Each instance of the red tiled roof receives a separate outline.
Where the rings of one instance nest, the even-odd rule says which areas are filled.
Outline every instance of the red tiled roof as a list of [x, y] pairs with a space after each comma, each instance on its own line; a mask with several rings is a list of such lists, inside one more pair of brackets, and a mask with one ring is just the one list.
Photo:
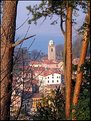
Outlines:
[[40, 75], [45, 76], [47, 76], [55, 73], [58, 74], [63, 74], [62, 71], [54, 69], [48, 69], [44, 71], [45, 72]]
[[51, 85], [47, 85], [46, 88], [55, 88], [61, 86], [61, 84], [49, 84]]
[[31, 83], [34, 84], [38, 84], [39, 82], [39, 80], [32, 80]]
[[41, 64], [41, 61], [31, 61], [30, 64], [34, 65], [35, 64]]
[[45, 64], [58, 64], [58, 62], [51, 60], [43, 60], [42, 62]]
[[34, 71], [39, 70], [44, 70], [46, 68], [42, 67], [32, 67], [33, 72]]
[[33, 69], [33, 73], [35, 76], [36, 72], [38, 74], [43, 72], [44, 70], [45, 72], [45, 68], [35, 68], [37, 69]]
[[36, 64], [42, 64], [40, 65], [45, 64], [58, 64], [58, 62], [52, 60], [44, 59], [40, 61], [33, 61], [29, 62], [33, 65]]

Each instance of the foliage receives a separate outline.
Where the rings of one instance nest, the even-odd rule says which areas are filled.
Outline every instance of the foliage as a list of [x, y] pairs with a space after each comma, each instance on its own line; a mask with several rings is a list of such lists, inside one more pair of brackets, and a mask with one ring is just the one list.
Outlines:
[[83, 71], [83, 82], [81, 88], [80, 94], [78, 102], [78, 105], [75, 107], [71, 107], [76, 109], [76, 116], [77, 120], [90, 120], [90, 58], [89, 58], [85, 60], [85, 62], [81, 67], [81, 71]]
[[89, 58], [85, 60], [85, 63], [81, 65], [81, 69], [83, 72], [84, 81], [85, 80], [90, 81], [90, 65], [91, 67], [90, 60], [90, 56]]
[[[85, 22], [83, 24], [78, 30], [79, 34], [83, 35], [86, 30], [88, 28], [89, 25], [89, 28], [90, 28], [89, 24], [87, 23], [91, 23], [89, 21], [89, 19], [85, 18]], [[82, 5], [81, 5], [84, 13], [87, 13], [88, 10], [90, 10], [90, 3], [89, 5], [90, 1], [88, 0], [87, 2], [86, 0], [82, 2]]]
[[81, 92], [80, 96], [77, 107], [76, 112], [76, 116], [78, 120], [90, 120], [90, 90], [86, 89], [84, 89], [83, 92]]
[[[56, 15], [60, 18], [61, 15], [64, 20], [62, 21], [65, 21], [66, 16], [65, 12], [67, 4], [67, 3], [71, 6], [72, 6], [75, 12], [73, 12], [76, 13], [78, 11], [79, 11], [78, 7], [76, 6], [80, 5], [80, 8], [81, 6], [83, 10], [83, 7], [85, 12], [85, 10], [87, 7], [87, 6], [86, 2], [83, 1], [81, 2], [77, 0], [68, 0], [70, 1], [60, 0], [61, 1], [57, 0], [42, 0], [40, 4], [38, 6], [37, 4], [32, 7], [31, 5], [26, 7], [29, 12], [31, 12], [33, 16], [32, 19], [29, 20], [29, 24], [31, 24], [33, 21], [36, 25], [37, 24], [37, 20], [43, 17], [45, 21], [48, 16], [50, 19], [50, 21], [53, 17], [53, 15]], [[56, 19], [50, 24], [53, 25], [54, 25], [58, 23], [58, 22], [57, 20], [59, 19]], [[73, 21], [75, 24], [74, 18]], [[74, 14], [74, 15], [75, 17], [76, 15]]]
[[72, 68], [74, 72], [77, 71], [77, 65], [72, 64]]
[[[35, 115], [34, 116], [34, 120], [65, 120], [65, 109], [64, 104], [65, 106], [65, 101], [62, 93], [60, 89], [60, 88], [61, 87], [57, 88], [51, 92], [51, 96], [47, 96], [46, 99], [44, 96], [43, 101], [43, 102], [41, 102], [40, 106], [37, 107], [37, 111]], [[44, 106], [43, 104], [45, 98], [45, 102], [46, 102]]]

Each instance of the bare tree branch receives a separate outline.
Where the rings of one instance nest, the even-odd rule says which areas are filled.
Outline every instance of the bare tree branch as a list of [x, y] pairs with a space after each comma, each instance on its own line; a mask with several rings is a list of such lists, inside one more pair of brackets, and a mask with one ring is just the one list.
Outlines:
[[22, 108], [23, 102], [24, 90], [24, 59], [23, 55], [23, 51], [22, 49], [22, 53], [23, 65], [23, 88], [21, 98], [21, 103], [18, 113], [16, 117], [16, 121], [18, 119]]
[[[45, 69], [38, 74], [38, 75], [33, 78], [33, 80], [37, 78], [39, 75], [45, 71]], [[9, 91], [10, 94], [12, 92], [21, 85], [21, 82], [19, 85], [12, 90]], [[27, 72], [30, 72], [31, 68], [30, 70], [30, 65], [25, 71], [27, 70]], [[17, 75], [18, 79], [16, 80], [18, 80], [22, 77], [18, 75], [20, 75], [21, 74]], [[1, 98], [0, 99], [1, 100], [7, 96], [8, 95], [5, 95]], [[4, 78], [9, 74], [7, 72], [6, 76], [0, 81], [2, 82]], [[36, 60], [38, 58], [39, 54], [38, 55], [35, 59]], [[13, 73], [12, 72], [12, 74], [13, 74]]]
[[37, 35], [33, 35], [31, 36], [30, 36], [21, 40], [18, 41], [13, 44], [12, 43], [12, 47], [14, 47], [18, 45], [24, 41]]
[[65, 35], [65, 32], [63, 28], [63, 22], [64, 22], [61, 14], [60, 19], [61, 19], [60, 22], [60, 27], [63, 35]]
[[17, 28], [15, 29], [17, 30], [19, 29], [28, 21], [29, 17]]

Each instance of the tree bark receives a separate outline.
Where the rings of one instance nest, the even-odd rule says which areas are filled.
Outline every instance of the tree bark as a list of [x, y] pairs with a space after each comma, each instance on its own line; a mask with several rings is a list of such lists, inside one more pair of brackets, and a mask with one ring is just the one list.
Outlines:
[[[82, 42], [82, 45], [80, 58], [77, 70], [76, 85], [75, 86], [73, 98], [73, 105], [76, 106], [77, 106], [79, 96], [80, 92], [81, 85], [82, 83], [83, 73], [80, 69], [81, 65], [84, 64], [86, 56], [87, 51], [90, 38], [90, 5], [88, 8], [88, 14], [86, 16], [86, 20], [85, 18], [87, 25], [87, 29], [86, 29], [84, 34], [84, 38]], [[72, 118], [74, 121], [76, 118], [75, 114], [74, 114]], [[74, 108], [72, 111], [74, 113], [76, 112]]]
[[[0, 90], [1, 94], [0, 103], [0, 119], [3, 120], [10, 120], [10, 106], [11, 100], [12, 84], [12, 76], [13, 60], [13, 52], [14, 48], [12, 48], [12, 44], [14, 43], [15, 34], [16, 24], [16, 15], [17, 5], [18, 1], [16, 0], [13, 1], [11, 0], [7, 1], [4, 1], [3, 8], [4, 11], [3, 12], [2, 22], [1, 29], [1, 57], [2, 61], [1, 62], [1, 73]], [[2, 57], [3, 54], [3, 59]]]
[[70, 110], [71, 96], [71, 86], [72, 72], [72, 7], [68, 5], [67, 8], [67, 26], [66, 30], [67, 28], [66, 33], [66, 50], [67, 48], [66, 53], [66, 103], [65, 107], [66, 115], [66, 119], [68, 120], [70, 116]]
[[65, 82], [64, 83], [66, 84], [66, 62], [67, 58], [66, 60], [67, 47], [66, 32], [68, 30], [66, 28], [67, 24], [65, 20], [65, 28], [64, 41], [64, 59], [63, 57], [64, 63], [64, 80]]

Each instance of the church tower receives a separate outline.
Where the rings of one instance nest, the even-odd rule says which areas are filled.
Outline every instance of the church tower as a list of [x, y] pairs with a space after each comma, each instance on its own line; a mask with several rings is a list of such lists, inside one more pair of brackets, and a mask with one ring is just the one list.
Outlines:
[[48, 49], [48, 60], [52, 60], [56, 61], [56, 54], [55, 45], [53, 41], [54, 40], [50, 40], [49, 42]]

